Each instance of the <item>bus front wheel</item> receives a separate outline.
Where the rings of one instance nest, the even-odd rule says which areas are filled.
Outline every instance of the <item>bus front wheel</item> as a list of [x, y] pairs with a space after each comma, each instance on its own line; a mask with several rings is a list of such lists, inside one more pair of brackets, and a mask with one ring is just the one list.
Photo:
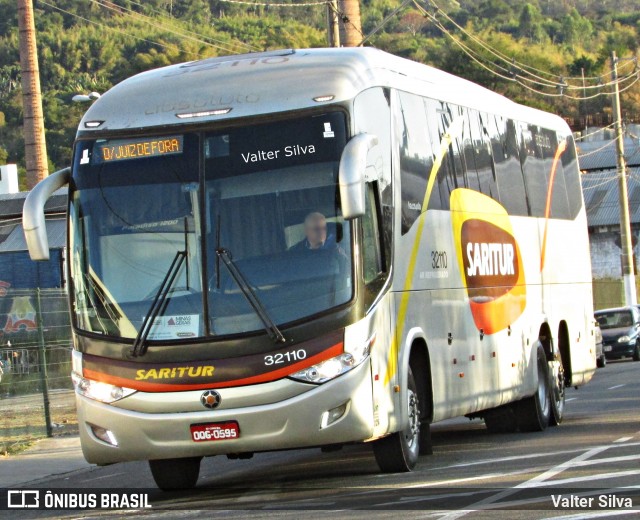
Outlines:
[[386, 473], [410, 472], [416, 465], [420, 451], [420, 412], [417, 388], [411, 369], [409, 367], [408, 378], [407, 395], [408, 413], [409, 419], [407, 427], [402, 431], [394, 433], [383, 438], [373, 442], [373, 449], [376, 460], [381, 470]]
[[166, 491], [177, 490], [192, 489], [195, 485], [198, 479], [200, 469], [201, 457], [192, 457], [188, 458], [184, 458], [153, 460], [149, 460], [149, 466], [156, 485], [162, 490]]

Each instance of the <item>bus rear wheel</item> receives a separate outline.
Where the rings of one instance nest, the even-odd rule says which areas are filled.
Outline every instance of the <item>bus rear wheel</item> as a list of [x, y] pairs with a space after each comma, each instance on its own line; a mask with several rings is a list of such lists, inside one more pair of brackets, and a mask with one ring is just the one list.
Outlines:
[[417, 463], [420, 451], [420, 413], [417, 388], [411, 369], [409, 367], [407, 393], [409, 423], [405, 429], [373, 442], [373, 449], [376, 460], [381, 470], [386, 473], [395, 473], [412, 471]]
[[191, 489], [195, 486], [198, 479], [202, 457], [192, 457], [188, 458], [184, 458], [153, 460], [149, 460], [149, 466], [156, 485], [162, 490], [166, 491]]
[[537, 390], [533, 395], [515, 403], [515, 411], [520, 431], [526, 432], [543, 431], [550, 424], [551, 408], [551, 401], [549, 385], [549, 376], [547, 359], [543, 348], [540, 344], [537, 348], [537, 361], [538, 381]]
[[561, 360], [559, 359], [548, 363], [548, 369], [550, 380], [550, 404], [551, 408], [550, 423], [551, 426], [557, 426], [562, 422], [565, 404], [565, 376]]

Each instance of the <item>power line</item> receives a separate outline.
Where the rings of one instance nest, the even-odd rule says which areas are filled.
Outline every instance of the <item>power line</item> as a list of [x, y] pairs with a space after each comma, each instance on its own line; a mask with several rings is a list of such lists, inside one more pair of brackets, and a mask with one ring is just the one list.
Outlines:
[[[194, 41], [198, 43], [218, 49], [228, 53], [237, 53], [238, 51], [234, 48], [233, 44], [229, 44], [221, 40], [210, 38], [210, 39], [218, 42], [217, 44], [206, 41], [200, 38], [195, 37], [173, 29], [165, 25], [160, 24], [156, 22], [155, 18], [137, 12], [129, 8], [120, 6], [116, 6], [110, 2], [105, 2], [102, 0], [90, 0], [95, 4], [106, 9], [137, 19], [154, 27], [188, 40]], [[253, 49], [248, 44], [241, 43], [242, 46], [249, 49]]]
[[303, 3], [282, 3], [260, 2], [254, 2], [246, 0], [218, 0], [218, 1], [226, 3], [257, 6], [264, 7], [285, 7], [302, 8], [330, 4], [331, 2], [327, 0]]
[[[615, 84], [614, 81], [596, 86], [600, 91], [590, 96], [576, 96], [567, 94], [564, 90], [583, 90], [587, 87], [569, 85], [562, 76], [557, 76], [558, 81], [554, 82], [529, 73], [533, 78], [528, 78], [522, 74], [523, 70], [516, 71], [504, 67], [496, 63], [490, 62], [491, 66], [485, 65], [486, 58], [470, 47], [448, 30], [437, 17], [419, 4], [418, 0], [414, 0], [414, 5], [425, 17], [432, 21], [437, 28], [452, 41], [473, 61], [479, 66], [490, 73], [508, 81], [514, 82], [535, 93], [549, 97], [563, 97], [579, 101], [592, 99], [602, 95], [609, 95], [610, 92], [602, 91], [606, 87]], [[473, 38], [481, 43], [482, 48], [489, 50], [495, 56], [508, 63], [516, 63], [500, 53], [476, 37]], [[638, 74], [635, 69], [632, 73], [618, 79], [617, 83], [623, 83], [634, 77], [633, 82], [620, 91], [626, 90], [632, 86], [639, 80]], [[538, 87], [554, 88], [558, 91], [554, 93], [542, 90]], [[437, 12], [443, 13], [446, 18], [446, 14], [438, 8]], [[433, 0], [429, 0], [433, 5], [437, 6]]]
[[180, 51], [181, 49], [174, 45], [169, 45], [144, 38], [133, 35], [123, 30], [113, 27], [88, 19], [77, 14], [66, 10], [49, 3], [44, 0], [39, 0], [40, 3], [71, 16], [100, 27], [104, 29], [119, 33], [134, 39], [152, 44], [161, 47]]
[[[568, 85], [568, 89], [600, 88], [607, 85], [611, 85], [612, 82], [604, 83], [603, 78], [606, 80], [609, 74], [591, 77], [572, 77], [564, 78], [553, 73], [539, 69], [524, 63], [517, 61], [512, 57], [508, 57], [497, 49], [491, 46], [461, 26], [436, 4], [435, 0], [421, 0], [430, 2], [436, 10], [436, 14], [440, 13], [463, 34], [496, 57], [513, 67], [518, 66], [524, 69], [555, 78], [560, 78], [565, 81], [568, 80], [590, 80], [598, 81], [599, 85], [589, 86], [576, 86]], [[529, 72], [531, 76], [541, 81], [550, 81]], [[418, 10], [425, 11], [427, 10], [416, 4]], [[553, 87], [558, 82], [550, 82]], [[516, 72], [516, 69], [512, 69]]]
[[[167, 15], [167, 13], [163, 11], [152, 8], [135, 0], [128, 0], [132, 3], [144, 9], [149, 9], [162, 17], [166, 17], [182, 25], [184, 25], [182, 21], [176, 18], [171, 14]], [[228, 42], [209, 36], [203, 35], [193, 30], [187, 29], [183, 27], [182, 30], [187, 34], [191, 34], [207, 40], [206, 39], [216, 42], [227, 44]], [[245, 47], [250, 50], [254, 50], [256, 48], [248, 44], [237, 39], [234, 41], [239, 45]], [[122, 8], [137, 14], [137, 15], [153, 19], [153, 18], [141, 12], [139, 12], [123, 7]]]

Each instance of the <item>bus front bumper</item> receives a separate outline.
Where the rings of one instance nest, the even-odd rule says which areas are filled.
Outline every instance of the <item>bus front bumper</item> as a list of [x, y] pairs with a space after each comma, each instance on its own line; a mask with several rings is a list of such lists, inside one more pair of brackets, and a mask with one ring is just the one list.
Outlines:
[[[78, 420], [82, 449], [87, 462], [101, 465], [124, 461], [236, 454], [326, 445], [368, 440], [373, 434], [373, 408], [370, 363], [364, 363], [330, 382], [317, 386], [309, 386], [309, 390], [279, 402], [241, 408], [194, 411], [185, 413], [146, 413], [124, 409], [87, 398], [77, 393]], [[193, 441], [191, 425], [236, 422], [240, 433], [236, 439]], [[245, 390], [259, 392], [262, 385], [256, 385]], [[157, 394], [158, 400], [169, 396]]]

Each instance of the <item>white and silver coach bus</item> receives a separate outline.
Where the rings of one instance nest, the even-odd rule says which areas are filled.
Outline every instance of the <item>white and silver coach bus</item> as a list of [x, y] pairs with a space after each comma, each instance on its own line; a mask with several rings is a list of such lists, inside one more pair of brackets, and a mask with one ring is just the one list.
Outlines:
[[98, 464], [147, 459], [157, 485], [165, 490], [195, 486], [202, 457], [220, 455], [244, 459], [259, 451], [370, 442], [382, 472], [411, 471], [421, 453], [430, 452], [429, 424], [456, 416], [482, 417], [490, 431], [539, 431], [562, 420], [566, 387], [586, 384], [595, 370], [594, 327], [588, 236], [575, 149], [570, 130], [560, 117], [519, 105], [466, 80], [374, 49], [291, 50], [209, 59], [148, 71], [122, 82], [94, 102], [79, 124], [72, 167], [51, 175], [31, 192], [24, 207], [24, 226], [33, 259], [48, 258], [42, 206], [53, 191], [68, 183], [68, 276], [74, 338], [73, 367], [82, 448], [87, 461]]

